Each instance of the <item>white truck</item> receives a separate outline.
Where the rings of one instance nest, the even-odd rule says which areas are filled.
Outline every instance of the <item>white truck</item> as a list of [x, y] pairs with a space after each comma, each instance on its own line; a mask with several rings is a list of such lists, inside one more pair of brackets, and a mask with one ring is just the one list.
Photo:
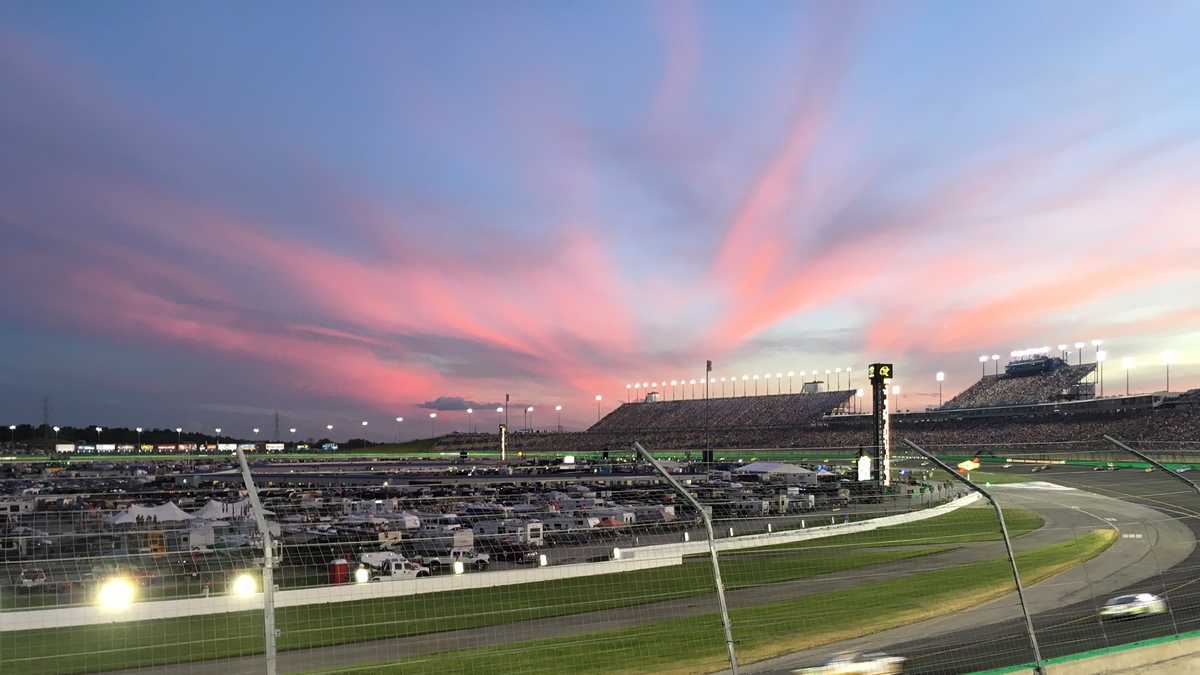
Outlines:
[[430, 568], [406, 558], [398, 553], [387, 551], [369, 552], [360, 554], [360, 561], [364, 566], [360, 570], [366, 570], [369, 581], [391, 581], [431, 576]]
[[422, 564], [427, 565], [435, 572], [443, 566], [451, 567], [456, 562], [462, 562], [464, 568], [472, 567], [479, 571], [485, 570], [490, 564], [490, 555], [485, 553], [478, 553], [471, 549], [454, 548], [446, 555], [435, 555], [425, 556], [418, 559]]

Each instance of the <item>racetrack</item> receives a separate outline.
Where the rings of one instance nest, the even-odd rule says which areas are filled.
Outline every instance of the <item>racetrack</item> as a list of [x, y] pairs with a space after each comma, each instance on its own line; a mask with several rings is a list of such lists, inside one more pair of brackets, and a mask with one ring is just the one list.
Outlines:
[[[1091, 528], [1107, 522], [1121, 531], [1121, 539], [1108, 551], [1082, 566], [1026, 589], [1044, 659], [1194, 629], [1200, 627], [1200, 557], [1195, 538], [1200, 529], [1200, 495], [1161, 472], [1147, 473], [1136, 470], [1097, 472], [1084, 467], [1056, 466], [1035, 478], [1075, 490], [1052, 490], [1021, 483], [991, 486], [1002, 503], [1032, 508], [1048, 519], [1044, 531], [1053, 528]], [[1014, 593], [964, 612], [743, 667], [746, 673], [785, 673], [800, 667], [819, 665], [841, 650], [880, 652], [907, 657], [905, 673], [967, 672], [1033, 661], [1032, 653]], [[1141, 590], [1166, 596], [1171, 612], [1160, 616], [1101, 623], [1097, 617], [1099, 606], [1112, 596]], [[1028, 474], [1028, 466], [1000, 471]], [[1018, 550], [1028, 542], [1017, 539]]]

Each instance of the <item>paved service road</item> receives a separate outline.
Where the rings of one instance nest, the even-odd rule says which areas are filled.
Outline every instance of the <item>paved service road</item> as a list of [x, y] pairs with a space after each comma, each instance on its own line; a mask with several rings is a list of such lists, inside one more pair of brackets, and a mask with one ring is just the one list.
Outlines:
[[[1131, 470], [1096, 472], [1080, 467], [1057, 466], [1038, 474], [1036, 478], [1075, 490], [1055, 490], [1020, 484], [991, 486], [1003, 503], [1023, 506], [1052, 517], [1046, 527], [1091, 527], [1108, 523], [1120, 530], [1121, 537], [1110, 549], [1088, 563], [1027, 589], [1043, 657], [1048, 658], [1200, 627], [1200, 551], [1196, 547], [1196, 536], [1200, 531], [1200, 495], [1164, 474]], [[1032, 661], [1032, 653], [1014, 593], [974, 609], [853, 640], [745, 666], [745, 673], [786, 673], [800, 667], [818, 665], [838, 651], [882, 652], [906, 657], [905, 673], [959, 673]], [[1097, 617], [1100, 604], [1116, 595], [1142, 590], [1166, 596], [1171, 612], [1161, 616], [1101, 623]], [[1018, 539], [1018, 550], [1030, 543]]]

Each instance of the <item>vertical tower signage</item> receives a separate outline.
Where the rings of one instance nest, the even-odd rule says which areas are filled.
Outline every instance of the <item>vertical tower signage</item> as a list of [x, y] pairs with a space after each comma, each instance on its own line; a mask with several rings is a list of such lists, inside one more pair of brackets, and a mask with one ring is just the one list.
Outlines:
[[890, 413], [888, 397], [888, 384], [894, 377], [893, 364], [877, 363], [868, 366], [867, 375], [872, 387], [874, 434], [874, 479], [881, 488], [890, 485]]

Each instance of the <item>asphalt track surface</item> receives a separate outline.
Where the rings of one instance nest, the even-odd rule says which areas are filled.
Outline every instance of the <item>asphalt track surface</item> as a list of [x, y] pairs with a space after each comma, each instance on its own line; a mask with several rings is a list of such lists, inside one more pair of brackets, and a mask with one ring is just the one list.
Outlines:
[[[1193, 489], [1159, 471], [1148, 473], [1141, 470], [1093, 471], [1087, 467], [1055, 466], [1035, 476], [1038, 480], [1076, 489], [1072, 492], [997, 485], [992, 488], [1003, 504], [1015, 503], [1055, 517], [1076, 506], [1119, 529], [1121, 537], [1109, 550], [1084, 565], [1025, 589], [1043, 658], [1051, 658], [1200, 628], [1200, 550], [1195, 546], [1200, 529], [1200, 497]], [[747, 673], [789, 673], [795, 669], [819, 665], [840, 651], [877, 652], [906, 657], [905, 673], [962, 673], [1033, 662], [1033, 653], [1014, 593], [964, 612], [750, 665], [741, 670]], [[1099, 621], [1099, 606], [1115, 595], [1150, 591], [1166, 598], [1170, 611], [1163, 615], [1131, 619]], [[1015, 466], [1004, 473], [1030, 473], [1030, 467]], [[1039, 506], [1021, 502], [1034, 493]], [[1059, 509], [1047, 505], [1057, 501]]]

